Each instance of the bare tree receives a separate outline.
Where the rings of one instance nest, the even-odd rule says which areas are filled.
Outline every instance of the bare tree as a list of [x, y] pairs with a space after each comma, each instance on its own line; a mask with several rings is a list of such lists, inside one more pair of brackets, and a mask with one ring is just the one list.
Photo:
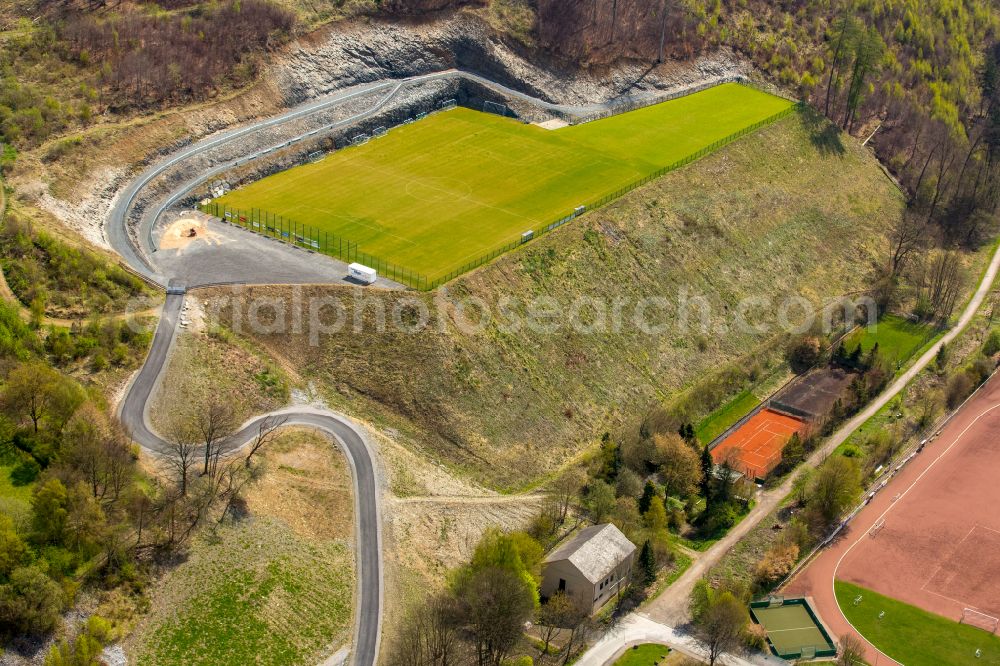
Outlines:
[[925, 262], [923, 273], [920, 280], [921, 288], [921, 294], [931, 308], [930, 315], [939, 320], [945, 320], [951, 316], [962, 286], [962, 273], [958, 253], [949, 250], [936, 253], [929, 261]]
[[191, 471], [197, 460], [198, 451], [195, 436], [190, 427], [182, 420], [177, 420], [169, 429], [169, 439], [164, 457], [164, 462], [174, 473], [178, 486], [178, 490], [181, 497], [187, 496], [188, 484]]
[[855, 666], [861, 664], [865, 664], [865, 651], [863, 642], [856, 634], [845, 634], [840, 641], [840, 648], [837, 661], [837, 666]]
[[475, 644], [478, 666], [500, 666], [522, 634], [524, 622], [531, 617], [534, 603], [531, 592], [518, 574], [510, 569], [496, 566], [489, 566], [483, 569], [469, 572], [458, 581], [456, 592], [462, 616]]
[[890, 243], [889, 270], [890, 278], [894, 278], [902, 272], [913, 254], [920, 251], [926, 245], [928, 231], [926, 225], [917, 215], [907, 212], [896, 220], [890, 228], [889, 239]]
[[458, 631], [462, 623], [458, 605], [454, 597], [448, 593], [441, 593], [411, 609], [404, 621], [404, 625], [398, 636], [390, 658], [390, 663], [405, 666], [416, 664], [431, 666], [447, 666], [455, 662], [455, 653], [459, 643]]
[[236, 421], [231, 407], [227, 404], [220, 401], [213, 401], [202, 411], [197, 414], [196, 424], [204, 446], [202, 475], [210, 475], [214, 476], [217, 471], [219, 459], [226, 440], [236, 430]]
[[559, 500], [559, 509], [558, 522], [561, 523], [565, 521], [570, 505], [580, 492], [586, 482], [586, 477], [582, 470], [576, 469], [572, 469], [561, 476], [554, 482], [553, 489], [557, 495]]
[[571, 609], [567, 614], [565, 619], [566, 623], [566, 628], [570, 629], [570, 635], [565, 648], [563, 664], [568, 664], [574, 655], [574, 647], [579, 647], [578, 639], [583, 639], [592, 627], [592, 619], [590, 615], [590, 609], [578, 602], [573, 604]]
[[564, 592], [559, 591], [539, 608], [536, 618], [536, 624], [543, 628], [541, 634], [543, 642], [542, 653], [547, 655], [551, 641], [562, 628], [570, 624], [574, 615], [574, 605], [572, 601]]
[[711, 593], [705, 606], [698, 615], [695, 622], [696, 632], [707, 648], [710, 666], [714, 666], [722, 655], [737, 648], [741, 643], [743, 633], [748, 623], [748, 615], [744, 604], [728, 591]]
[[259, 422], [257, 435], [251, 443], [245, 459], [246, 466], [250, 466], [252, 456], [269, 444], [273, 440], [277, 430], [281, 428], [288, 420], [288, 416], [270, 415], [265, 417]]
[[243, 490], [259, 481], [263, 474], [263, 468], [259, 466], [252, 466], [248, 464], [241, 464], [236, 460], [230, 460], [214, 478], [218, 480], [216, 487], [217, 498], [226, 501], [218, 519], [219, 524], [224, 520], [231, 510], [234, 504], [242, 495]]

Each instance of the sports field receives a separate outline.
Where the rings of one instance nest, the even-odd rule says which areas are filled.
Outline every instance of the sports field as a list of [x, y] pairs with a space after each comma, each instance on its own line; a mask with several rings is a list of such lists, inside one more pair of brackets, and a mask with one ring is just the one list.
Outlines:
[[[869, 501], [832, 543], [826, 548], [783, 589], [785, 594], [810, 595], [835, 634], [856, 631], [895, 661], [911, 666], [946, 664], [1000, 664], [1000, 578], [996, 577], [1000, 567], [1000, 490], [995, 473], [1000, 467], [1000, 379], [994, 377], [958, 411], [943, 429]], [[868, 662], [875, 663], [874, 650], [869, 648]], [[836, 597], [830, 594], [834, 580]]]
[[722, 441], [711, 451], [713, 459], [716, 463], [728, 462], [738, 471], [745, 474], [749, 478], [763, 479], [777, 466], [781, 459], [782, 449], [794, 433], [801, 432], [806, 426], [805, 422], [789, 415], [768, 409], [762, 409]]
[[556, 220], [572, 213], [576, 206], [596, 201], [791, 107], [790, 101], [738, 84], [723, 84], [702, 92], [594, 122], [553, 130], [463, 108], [435, 113], [425, 119], [392, 129], [386, 136], [332, 154], [318, 162], [289, 169], [229, 193], [214, 202], [240, 211], [259, 209], [356, 244], [359, 250], [435, 280], [521, 237], [529, 229], [537, 233]]
[[813, 655], [827, 651], [833, 651], [835, 648], [803, 603], [790, 603], [772, 608], [760, 607], [750, 609], [754, 618], [766, 630], [768, 639], [777, 655], [786, 658], [798, 658], [805, 649], [812, 649]]

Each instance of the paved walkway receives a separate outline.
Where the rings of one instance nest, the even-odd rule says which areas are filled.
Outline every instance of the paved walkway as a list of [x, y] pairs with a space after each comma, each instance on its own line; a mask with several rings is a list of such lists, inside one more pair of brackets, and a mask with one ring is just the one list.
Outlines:
[[[592, 648], [574, 663], [578, 666], [599, 666], [610, 663], [631, 646], [646, 643], [662, 643], [690, 657], [707, 660], [708, 652], [698, 640], [669, 626], [659, 623], [640, 613], [632, 613], [591, 647]], [[774, 666], [785, 664], [783, 660], [763, 655], [736, 656], [726, 654], [715, 663], [727, 666]]]

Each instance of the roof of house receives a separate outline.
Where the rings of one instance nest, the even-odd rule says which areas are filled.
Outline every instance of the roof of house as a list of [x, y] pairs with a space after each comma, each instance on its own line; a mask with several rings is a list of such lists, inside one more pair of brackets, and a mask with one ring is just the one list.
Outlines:
[[546, 557], [545, 563], [567, 560], [591, 583], [597, 584], [628, 556], [637, 549], [614, 524], [608, 523], [584, 528], [573, 538]]

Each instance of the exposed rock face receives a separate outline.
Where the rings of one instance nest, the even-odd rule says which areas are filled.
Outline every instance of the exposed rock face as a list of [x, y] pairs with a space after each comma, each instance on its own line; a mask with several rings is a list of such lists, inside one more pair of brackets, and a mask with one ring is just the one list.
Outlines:
[[527, 54], [515, 50], [476, 17], [460, 13], [445, 18], [418, 24], [395, 22], [352, 23], [333, 27], [326, 34], [314, 36], [306, 43], [296, 44], [272, 76], [290, 105], [363, 82], [404, 77], [451, 68], [463, 69], [549, 101], [570, 104], [602, 101], [638, 91], [663, 90], [684, 86], [708, 79], [750, 72], [745, 64], [730, 51], [724, 50], [683, 62], [670, 62], [653, 68], [647, 63], [632, 61], [598, 71], [564, 66], [537, 53]]
[[[624, 61], [600, 71], [563, 66], [537, 52], [528, 54], [514, 48], [474, 14], [459, 11], [428, 20], [362, 20], [336, 25], [293, 43], [267, 74], [269, 88], [289, 106], [374, 81], [387, 81], [454, 68], [472, 72], [547, 101], [568, 105], [596, 103], [644, 92], [658, 92], [683, 88], [708, 80], [749, 73], [747, 65], [728, 50], [684, 62], [671, 62], [652, 69], [644, 63]], [[249, 156], [367, 108], [384, 95], [384, 91], [358, 96], [350, 105], [251, 133], [243, 138], [178, 163], [140, 195], [133, 210], [136, 218], [176, 186], [233, 159]], [[120, 165], [94, 182], [94, 196], [74, 203], [55, 198], [40, 183], [34, 197], [46, 208], [75, 227], [95, 243], [104, 245], [103, 220], [130, 175], [128, 165]], [[377, 115], [356, 126], [355, 133], [370, 131], [375, 125], [390, 126], [416, 113], [433, 109], [437, 101], [453, 96], [477, 108], [486, 93], [477, 86], [442, 83], [427, 84], [398, 96]], [[253, 162], [226, 176], [232, 184], [249, 181], [297, 163], [322, 146], [306, 143]], [[193, 132], [161, 147], [159, 154], [165, 155], [192, 142], [248, 120], [220, 112]], [[497, 100], [507, 102], [524, 120], [547, 120], [529, 105], [512, 100]]]

